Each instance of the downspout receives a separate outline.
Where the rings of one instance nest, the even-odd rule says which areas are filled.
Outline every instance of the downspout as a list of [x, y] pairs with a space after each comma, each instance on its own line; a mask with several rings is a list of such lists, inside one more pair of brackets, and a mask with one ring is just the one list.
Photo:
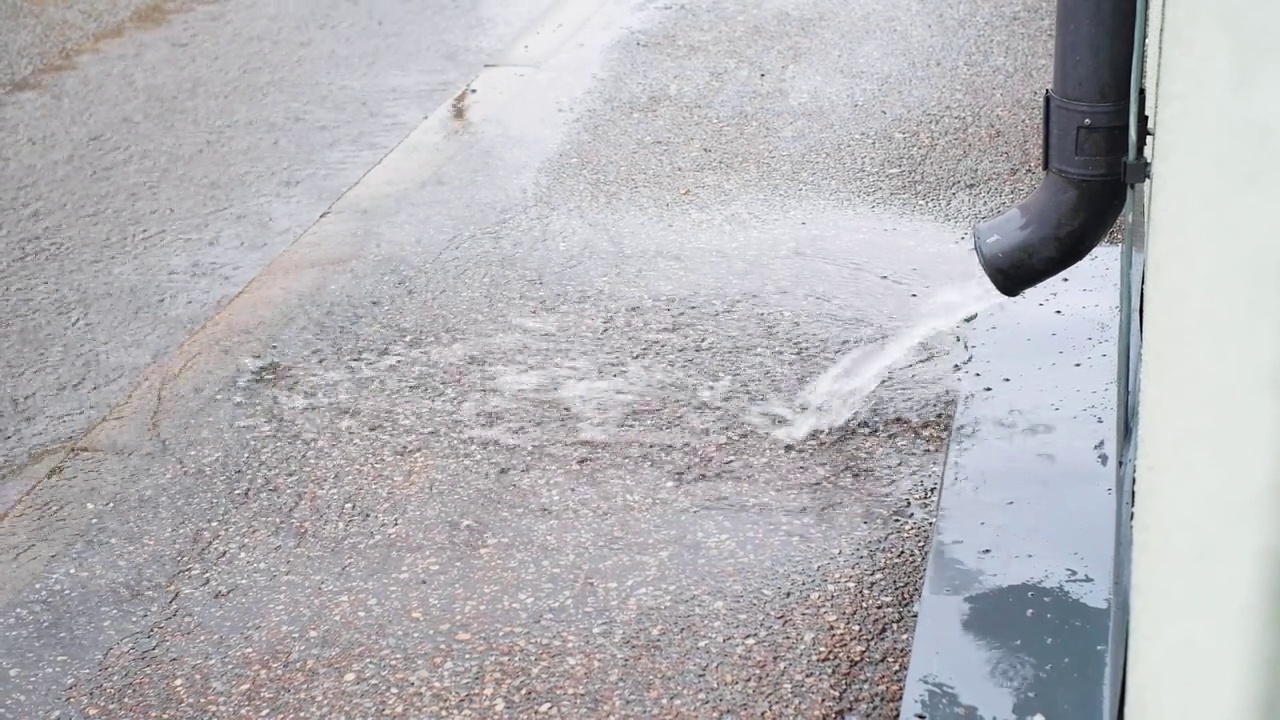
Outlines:
[[1056, 275], [1084, 259], [1102, 241], [1125, 207], [1130, 83], [1133, 59], [1136, 0], [1057, 0], [1053, 87], [1044, 96], [1042, 169], [1046, 172], [1038, 188], [1018, 205], [1000, 215], [977, 224], [972, 232], [979, 262], [996, 289], [1010, 298]]

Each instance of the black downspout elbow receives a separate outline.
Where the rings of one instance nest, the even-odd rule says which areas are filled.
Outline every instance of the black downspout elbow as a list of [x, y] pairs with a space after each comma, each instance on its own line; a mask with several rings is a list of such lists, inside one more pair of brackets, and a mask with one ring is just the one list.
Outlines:
[[1136, 12], [1136, 0], [1057, 0], [1053, 90], [1045, 93], [1042, 165], [1045, 174], [1038, 188], [1019, 204], [1004, 213], [976, 225], [973, 232], [978, 261], [997, 290], [1011, 298], [1082, 261], [1102, 241], [1124, 208], [1126, 193], [1124, 167], [1128, 144], [1129, 99]]

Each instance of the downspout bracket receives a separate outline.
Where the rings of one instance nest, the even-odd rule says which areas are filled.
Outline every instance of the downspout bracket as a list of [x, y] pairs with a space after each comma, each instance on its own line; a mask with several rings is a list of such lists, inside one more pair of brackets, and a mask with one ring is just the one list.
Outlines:
[[1131, 160], [1126, 157], [1122, 173], [1122, 181], [1128, 186], [1141, 184], [1151, 177], [1151, 164], [1145, 153], [1148, 137], [1154, 136], [1149, 124], [1150, 120], [1148, 115], [1143, 111], [1146, 106], [1146, 96], [1144, 88], [1140, 88], [1137, 95], [1138, 101], [1138, 110], [1136, 117], [1138, 126], [1133, 134], [1133, 141], [1135, 145], [1133, 152], [1136, 156]]
[[1144, 183], [1150, 176], [1150, 161], [1145, 157], [1141, 157], [1132, 161], [1124, 161], [1122, 180], [1127, 185], [1136, 185]]

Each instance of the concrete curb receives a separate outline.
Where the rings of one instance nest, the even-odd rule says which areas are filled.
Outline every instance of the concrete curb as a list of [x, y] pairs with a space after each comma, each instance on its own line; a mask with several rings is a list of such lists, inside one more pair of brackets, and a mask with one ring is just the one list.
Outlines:
[[970, 329], [971, 360], [964, 369], [965, 394], [956, 411], [901, 716], [904, 720], [1102, 719], [1107, 705], [1108, 647], [1115, 525], [1114, 411], [1118, 252], [1104, 247], [1076, 269], [975, 320]]

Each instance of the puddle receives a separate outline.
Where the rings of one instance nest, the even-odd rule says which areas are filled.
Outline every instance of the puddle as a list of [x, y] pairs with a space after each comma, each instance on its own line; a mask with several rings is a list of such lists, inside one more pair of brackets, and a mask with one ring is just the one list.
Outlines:
[[[721, 436], [757, 435], [762, 428], [790, 442], [841, 425], [854, 416], [892, 371], [915, 359], [932, 338], [1000, 299], [981, 273], [964, 232], [954, 227], [845, 208], [801, 206], [774, 209], [740, 204], [708, 217], [693, 213], [656, 218], [646, 214], [607, 215], [607, 228], [593, 214], [591, 222], [521, 215], [517, 227], [521, 241], [539, 252], [513, 254], [488, 238], [484, 244], [460, 242], [472, 266], [510, 267], [516, 258], [522, 271], [553, 282], [555, 301], [480, 328], [468, 328], [458, 346], [434, 350], [471, 389], [458, 411], [461, 424], [472, 437], [512, 445], [551, 445], [567, 442], [642, 443], [678, 447]], [[943, 377], [920, 378], [918, 397], [934, 397]]]

